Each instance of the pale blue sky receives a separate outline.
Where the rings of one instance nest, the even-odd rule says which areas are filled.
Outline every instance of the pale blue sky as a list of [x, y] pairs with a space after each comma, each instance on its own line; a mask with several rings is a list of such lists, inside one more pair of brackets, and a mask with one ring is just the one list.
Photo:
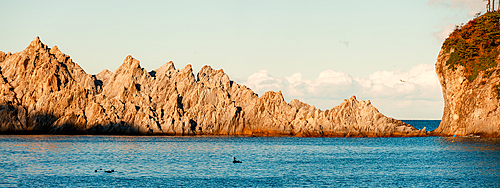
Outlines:
[[[468, 21], [476, 11], [484, 11], [482, 0], [395, 0], [373, 1], [366, 0], [354, 1], [342, 0], [332, 1], [180, 1], [12, 1], [0, 0], [0, 51], [11, 52], [22, 51], [36, 36], [40, 36], [42, 41], [50, 46], [56, 45], [90, 74], [95, 74], [104, 69], [115, 70], [129, 54], [141, 61], [141, 66], [150, 71], [172, 60], [179, 69], [190, 63], [196, 73], [205, 63], [217, 69], [222, 68], [232, 79], [249, 86], [260, 94], [265, 92], [258, 87], [269, 90], [283, 90], [287, 101], [298, 98], [323, 109], [330, 108], [340, 103], [341, 99], [356, 95], [362, 99], [370, 99], [381, 112], [396, 118], [440, 119], [442, 112], [442, 97], [440, 93], [424, 94], [415, 94], [416, 89], [399, 90], [401, 95], [374, 94], [373, 89], [377, 89], [373, 80], [384, 71], [403, 77], [413, 68], [421, 64], [434, 65], [443, 40], [442, 33], [447, 33], [453, 25]], [[332, 70], [344, 73], [350, 77], [351, 85], [342, 85], [320, 80], [320, 73], [326, 71], [322, 79], [337, 78]], [[261, 82], [255, 82], [247, 77], [262, 73], [264, 69], [268, 77]], [[411, 104], [397, 108], [386, 102], [395, 100], [405, 103], [411, 100]], [[296, 73], [300, 73], [302, 81], [292, 85], [289, 79]], [[370, 84], [362, 91], [352, 83]], [[325, 82], [325, 87], [339, 87], [339, 89], [317, 89]], [[424, 106], [418, 100], [423, 100], [433, 105]], [[392, 84], [384, 84], [390, 89], [398, 89]], [[414, 84], [424, 87], [422, 79]], [[353, 81], [362, 79], [373, 81]], [[315, 87], [307, 86], [316, 83]]]

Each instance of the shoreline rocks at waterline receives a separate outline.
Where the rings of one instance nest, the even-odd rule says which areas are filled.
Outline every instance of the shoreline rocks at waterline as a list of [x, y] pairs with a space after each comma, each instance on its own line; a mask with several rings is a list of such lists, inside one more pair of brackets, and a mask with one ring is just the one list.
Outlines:
[[115, 71], [104, 70], [96, 75], [89, 75], [67, 55], [61, 52], [57, 46], [50, 48], [37, 38], [24, 50], [15, 54], [0, 52], [0, 128], [0, 133], [39, 134], [83, 134], [198, 135], [237, 135], [260, 136], [309, 136], [313, 137], [328, 136], [380, 137], [426, 136], [430, 134], [425, 130], [419, 130], [401, 121], [384, 116], [368, 101], [358, 101], [354, 96], [343, 101], [340, 105], [324, 111], [295, 99], [288, 103], [284, 100], [282, 93], [270, 91], [259, 96], [246, 86], [235, 83], [221, 70], [215, 70], [206, 65], [195, 75], [190, 64], [182, 69], [176, 69], [173, 63], [169, 62], [157, 69], [148, 72], [140, 66], [139, 61], [130, 56], [126, 57], [122, 65]]

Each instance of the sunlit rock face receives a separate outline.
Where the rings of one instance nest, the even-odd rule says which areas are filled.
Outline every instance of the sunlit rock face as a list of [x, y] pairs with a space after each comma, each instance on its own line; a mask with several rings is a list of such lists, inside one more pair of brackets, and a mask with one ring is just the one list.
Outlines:
[[449, 53], [445, 53], [441, 52], [436, 65], [436, 71], [442, 87], [444, 100], [445, 104], [442, 121], [437, 129], [433, 131], [433, 134], [447, 136], [473, 136], [496, 137], [500, 137], [500, 111], [498, 107], [500, 102], [497, 98], [496, 87], [500, 81], [499, 72], [494, 72], [491, 77], [483, 78], [484, 73], [481, 73], [474, 81], [470, 82], [464, 72], [464, 67], [459, 67], [454, 71], [446, 66], [446, 61], [449, 57]]
[[271, 136], [359, 136], [363, 137], [394, 136], [425, 136], [429, 134], [425, 130], [419, 130], [398, 120], [384, 116], [368, 101], [358, 101], [354, 96], [343, 101], [339, 106], [323, 111], [295, 99], [287, 103], [280, 92], [268, 91], [260, 97], [246, 86], [234, 83], [222, 70], [215, 70], [205, 65], [195, 76], [190, 65], [178, 70], [170, 61], [159, 68], [149, 72], [141, 67], [139, 61], [130, 56], [126, 57], [122, 65], [115, 71], [104, 70], [96, 75], [89, 75], [67, 55], [59, 51], [58, 47], [49, 48], [37, 37], [24, 51], [12, 54], [0, 52], [0, 93], [0, 132], [9, 133], [38, 134], [42, 133], [55, 134], [149, 134], [172, 135], [226, 135]]
[[443, 117], [440, 126], [431, 133], [435, 135], [452, 136], [467, 136], [500, 137], [500, 112], [499, 108], [500, 80], [500, 67], [498, 63], [500, 60], [500, 20], [500, 12], [489, 12], [471, 21], [462, 27], [458, 27], [446, 40], [444, 43], [435, 65], [435, 69], [441, 85], [444, 99], [444, 108]]

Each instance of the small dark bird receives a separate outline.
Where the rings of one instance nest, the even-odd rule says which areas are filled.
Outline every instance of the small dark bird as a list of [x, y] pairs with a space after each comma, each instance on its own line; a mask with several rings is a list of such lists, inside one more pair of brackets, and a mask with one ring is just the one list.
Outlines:
[[235, 156], [233, 159], [233, 163], [242, 163], [242, 161], [240, 161], [236, 160]]
[[97, 172], [97, 170], [94, 171]]

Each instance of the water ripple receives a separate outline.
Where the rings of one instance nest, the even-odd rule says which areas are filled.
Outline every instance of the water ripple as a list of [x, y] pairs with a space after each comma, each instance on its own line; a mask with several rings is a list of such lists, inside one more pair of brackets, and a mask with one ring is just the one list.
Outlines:
[[[197, 187], [203, 186], [212, 187], [302, 187], [306, 186], [405, 187], [498, 187], [500, 180], [500, 139], [427, 137], [423, 138], [305, 138], [283, 137], [203, 137], [123, 136], [54, 136], [50, 135], [28, 136], [16, 136], [2, 135], [0, 139], [0, 187], [141, 187], [174, 186]], [[244, 163], [232, 164], [233, 156]], [[115, 170], [106, 174], [105, 170]]]

